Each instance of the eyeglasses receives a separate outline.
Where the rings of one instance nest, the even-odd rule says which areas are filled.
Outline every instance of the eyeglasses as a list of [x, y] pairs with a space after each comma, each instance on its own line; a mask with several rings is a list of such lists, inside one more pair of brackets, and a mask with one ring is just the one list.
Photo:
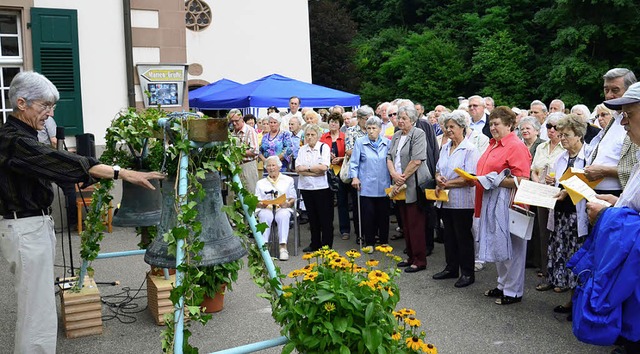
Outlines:
[[556, 125], [555, 125], [548, 123], [546, 125], [547, 130], [548, 129], [552, 129], [557, 130]]
[[467, 106], [470, 108], [476, 108], [481, 107], [481, 105], [475, 104], [471, 105], [471, 104]]
[[567, 139], [570, 138], [576, 137], [576, 135], [571, 134], [571, 135], [563, 133], [559, 133], [558, 135], [560, 139], [567, 138]]
[[233, 124], [239, 123], [239, 122], [243, 120], [241, 119], [232, 119], [229, 121]]
[[45, 104], [38, 102], [32, 102], [34, 103], [41, 107], [43, 113], [44, 112], [51, 111], [51, 112], [55, 111], [57, 105], [55, 104], [51, 104], [49, 103]]
[[603, 117], [609, 116], [611, 114], [607, 112], [602, 112], [598, 114], [598, 116]]
[[397, 112], [393, 113], [389, 113], [388, 116], [390, 118], [394, 116], [397, 116]]

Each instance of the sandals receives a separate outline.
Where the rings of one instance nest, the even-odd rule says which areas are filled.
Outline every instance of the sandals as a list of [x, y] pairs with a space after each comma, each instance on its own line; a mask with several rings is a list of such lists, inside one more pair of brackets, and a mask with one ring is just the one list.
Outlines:
[[556, 293], [563, 293], [571, 289], [569, 288], [571, 287], [554, 287], [553, 291]]
[[554, 285], [546, 283], [540, 283], [534, 288], [538, 291], [546, 291], [550, 290], [554, 288]]
[[497, 299], [496, 299], [495, 303], [499, 305], [508, 305], [517, 303], [521, 302], [522, 298], [523, 297], [514, 297], [503, 295], [503, 296]]
[[572, 307], [570, 306], [558, 305], [552, 310], [556, 313], [561, 313], [563, 314], [572, 312]]
[[489, 290], [484, 293], [484, 296], [495, 298], [500, 298], [504, 296], [503, 291], [497, 288], [495, 288], [490, 290]]

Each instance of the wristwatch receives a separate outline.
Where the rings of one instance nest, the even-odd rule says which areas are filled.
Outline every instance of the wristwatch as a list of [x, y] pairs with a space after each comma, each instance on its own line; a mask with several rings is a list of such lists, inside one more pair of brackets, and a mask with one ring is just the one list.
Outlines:
[[113, 168], [114, 175], [113, 179], [116, 180], [118, 179], [121, 168], [119, 165], [115, 165], [111, 168]]

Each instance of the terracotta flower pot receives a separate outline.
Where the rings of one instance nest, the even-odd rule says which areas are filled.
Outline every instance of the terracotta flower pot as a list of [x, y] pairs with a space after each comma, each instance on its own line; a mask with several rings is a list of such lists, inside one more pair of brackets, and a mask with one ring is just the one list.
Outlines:
[[220, 293], [216, 293], [214, 299], [206, 295], [205, 294], [204, 299], [200, 306], [205, 313], [214, 313], [219, 312], [223, 309], [224, 299], [224, 293], [227, 285], [222, 285]]

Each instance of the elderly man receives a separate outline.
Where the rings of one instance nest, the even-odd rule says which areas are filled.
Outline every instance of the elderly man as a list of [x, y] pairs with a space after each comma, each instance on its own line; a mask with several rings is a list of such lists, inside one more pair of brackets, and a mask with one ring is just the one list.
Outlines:
[[549, 140], [547, 133], [547, 129], [545, 124], [547, 115], [548, 115], [548, 110], [546, 105], [542, 101], [538, 100], [533, 100], [530, 105], [529, 115], [535, 117], [540, 124], [541, 128], [539, 133], [539, 137], [544, 140]]
[[343, 122], [344, 122], [340, 129], [341, 132], [346, 134], [347, 129], [350, 127], [350, 121], [353, 115], [353, 112], [344, 112], [343, 114], [342, 112]]
[[565, 109], [565, 105], [563, 101], [559, 99], [555, 99], [553, 100], [552, 100], [549, 106], [549, 113], [553, 113], [557, 112], [564, 113]]
[[238, 143], [246, 146], [245, 155], [240, 166], [242, 171], [240, 177], [244, 187], [249, 191], [254, 191], [258, 180], [257, 158], [259, 154], [259, 143], [257, 138], [257, 134], [254, 128], [246, 124], [243, 119], [241, 111], [238, 109], [232, 109], [227, 116], [233, 127], [232, 135], [238, 139]]
[[[600, 247], [596, 248], [599, 254], [592, 253], [595, 258], [592, 262], [596, 267], [598, 263], [605, 264], [611, 271], [602, 271], [603, 276], [594, 282], [594, 296], [597, 288], [610, 288], [612, 294], [629, 294], [624, 298], [620, 298], [612, 305], [609, 300], [605, 306], [589, 307], [589, 311], [603, 317], [619, 319], [623, 324], [621, 328], [610, 328], [600, 333], [609, 333], [613, 336], [618, 335], [616, 343], [625, 347], [625, 353], [640, 353], [640, 342], [637, 335], [639, 322], [637, 320], [638, 290], [627, 292], [628, 284], [637, 289], [637, 281], [628, 278], [637, 276], [637, 267], [629, 267], [631, 274], [625, 272], [625, 262], [629, 263], [637, 260], [636, 252], [637, 244], [640, 203], [640, 164], [636, 163], [631, 172], [631, 177], [620, 198], [610, 195], [598, 195], [597, 197], [611, 203], [613, 207], [605, 208], [602, 204], [591, 202], [587, 204], [587, 211], [594, 228], [592, 235], [599, 235], [592, 240]], [[614, 124], [619, 124], [624, 128], [625, 134], [636, 147], [640, 142], [640, 83], [635, 83], [629, 86], [627, 84], [635, 79], [631, 71], [617, 68], [609, 71], [605, 76], [605, 97], [620, 96], [603, 102], [608, 108], [619, 111], [621, 119]], [[605, 218], [603, 222], [594, 222], [600, 218]], [[602, 252], [602, 248], [612, 248]], [[620, 353], [616, 348], [612, 353]], [[623, 207], [631, 208], [625, 211]], [[615, 337], [609, 338], [612, 342]], [[616, 323], [613, 321], [605, 323]], [[572, 260], [573, 264], [578, 263]]]
[[[54, 283], [54, 261], [56, 240], [51, 212], [51, 206], [54, 197], [51, 182], [62, 183], [81, 183], [85, 186], [95, 183], [99, 179], [120, 179], [154, 190], [149, 180], [160, 179], [164, 176], [157, 172], [140, 172], [122, 169], [118, 166], [101, 165], [96, 159], [56, 150], [37, 141], [37, 131], [43, 129], [46, 120], [53, 116], [59, 93], [56, 87], [45, 77], [35, 72], [25, 71], [15, 76], [8, 92], [8, 98], [14, 110], [0, 130], [0, 216], [0, 250], [9, 263], [11, 270], [15, 274], [14, 284], [17, 296], [17, 319], [14, 353], [56, 353], [57, 319]], [[5, 342], [4, 351], [9, 349]]]
[[486, 111], [489, 113], [495, 108], [495, 102], [493, 98], [489, 96], [488, 96], [484, 98], [485, 106]]
[[302, 120], [303, 115], [299, 112], [301, 103], [300, 98], [296, 96], [292, 96], [289, 100], [289, 112], [282, 117], [281, 124], [281, 131], [289, 131], [289, 121], [292, 116], [296, 116]]
[[385, 137], [389, 139], [393, 136], [397, 126], [397, 122], [398, 106], [394, 104], [388, 104], [386, 111], [386, 122], [383, 118], [382, 129], [381, 134]]
[[470, 125], [471, 129], [481, 132], [488, 137], [492, 138], [488, 121], [488, 115], [485, 111], [485, 100], [481, 96], [475, 95], [468, 98], [468, 109], [470, 116], [471, 114], [472, 121]]
[[[586, 160], [588, 165], [585, 169], [585, 176], [590, 180], [605, 179], [596, 186], [595, 190], [600, 194], [607, 194], [620, 195], [629, 177], [632, 168], [637, 162], [636, 152], [638, 148], [625, 133], [625, 129], [620, 123], [623, 118], [622, 114], [616, 114], [612, 120], [594, 137], [589, 146], [590, 150]], [[610, 100], [622, 97], [630, 86], [637, 81], [633, 71], [622, 68], [615, 68], [608, 71], [603, 77], [605, 98]]]

